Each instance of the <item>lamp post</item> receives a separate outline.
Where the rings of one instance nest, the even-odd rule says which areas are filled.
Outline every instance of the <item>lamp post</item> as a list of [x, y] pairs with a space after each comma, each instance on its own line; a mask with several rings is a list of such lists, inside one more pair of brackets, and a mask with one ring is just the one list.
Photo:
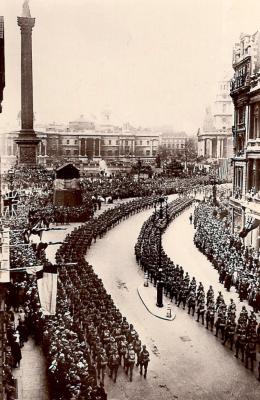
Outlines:
[[159, 235], [158, 258], [158, 268], [157, 291], [157, 301], [156, 303], [157, 307], [163, 307], [163, 291], [164, 283], [162, 279], [162, 233], [165, 228], [166, 228], [168, 222], [168, 218], [167, 207], [168, 209], [167, 201], [167, 197], [165, 197], [161, 196], [158, 200], [156, 200], [154, 205], [155, 209], [155, 216], [154, 223], [156, 227], [159, 231]]

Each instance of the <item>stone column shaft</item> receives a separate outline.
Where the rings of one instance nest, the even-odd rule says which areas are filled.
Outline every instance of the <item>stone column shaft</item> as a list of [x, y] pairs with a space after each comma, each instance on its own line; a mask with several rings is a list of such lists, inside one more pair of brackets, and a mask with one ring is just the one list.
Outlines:
[[32, 131], [34, 122], [33, 119], [33, 83], [32, 60], [32, 29], [35, 24], [35, 18], [18, 17], [18, 24], [21, 30], [21, 129], [27, 131]]

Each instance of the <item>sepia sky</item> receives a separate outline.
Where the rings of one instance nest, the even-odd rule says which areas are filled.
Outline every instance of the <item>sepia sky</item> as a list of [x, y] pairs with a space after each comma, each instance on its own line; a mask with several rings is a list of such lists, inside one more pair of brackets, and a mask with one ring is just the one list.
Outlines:
[[[152, 0], [30, 0], [31, 15], [37, 19], [33, 33], [34, 109], [37, 123], [64, 122], [77, 118], [81, 114], [93, 114], [99, 118], [103, 110], [107, 109], [111, 110], [111, 118], [116, 124], [128, 121], [134, 125], [150, 126], [171, 125], [177, 130], [184, 130], [190, 134], [195, 133], [202, 124], [205, 107], [213, 101], [218, 81], [232, 73], [231, 63], [233, 43], [238, 40], [241, 32], [252, 33], [260, 29], [260, 0]], [[1, 0], [0, 13], [5, 19], [6, 59], [6, 88], [4, 92], [3, 112], [0, 116], [0, 126], [17, 126], [17, 113], [20, 109], [20, 32], [16, 19], [21, 13], [23, 0]]]

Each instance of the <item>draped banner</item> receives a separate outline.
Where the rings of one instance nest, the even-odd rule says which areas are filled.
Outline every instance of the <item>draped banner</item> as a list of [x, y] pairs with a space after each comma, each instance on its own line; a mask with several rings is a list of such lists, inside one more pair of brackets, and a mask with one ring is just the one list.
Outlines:
[[56, 311], [57, 284], [57, 266], [49, 265], [45, 265], [41, 270], [36, 273], [38, 290], [41, 306], [44, 315], [55, 315]]

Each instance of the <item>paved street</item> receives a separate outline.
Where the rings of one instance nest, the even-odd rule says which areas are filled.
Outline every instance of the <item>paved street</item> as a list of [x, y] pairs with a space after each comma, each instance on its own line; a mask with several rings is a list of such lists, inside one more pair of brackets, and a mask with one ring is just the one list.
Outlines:
[[[130, 400], [139, 400], [143, 398], [168, 400], [176, 398], [185, 400], [208, 399], [252, 399], [260, 397], [260, 386], [254, 375], [244, 367], [240, 361], [234, 358], [229, 349], [221, 345], [219, 341], [200, 324], [196, 323], [193, 317], [188, 316], [186, 311], [174, 308], [176, 315], [174, 321], [161, 320], [151, 315], [142, 303], [137, 292], [137, 287], [143, 283], [143, 275], [136, 265], [133, 248], [143, 222], [147, 219], [152, 211], [146, 211], [136, 215], [120, 224], [92, 246], [87, 256], [87, 260], [94, 266], [95, 270], [103, 280], [106, 288], [123, 314], [127, 316], [129, 322], [133, 323], [143, 342], [147, 344], [151, 355], [151, 360], [147, 381], [138, 375], [137, 368], [132, 383], [128, 381], [122, 370], [120, 370], [117, 386], [113, 384], [107, 376], [105, 384], [111, 399]], [[175, 228], [169, 228], [169, 233], [165, 234], [164, 244], [167, 251], [166, 244], [172, 245], [171, 234], [179, 236], [176, 254], [180, 258], [180, 253], [186, 253], [186, 260], [196, 271], [200, 269], [202, 262], [197, 263], [190, 251], [193, 246], [191, 228], [182, 222], [187, 221], [188, 211], [171, 225]], [[207, 279], [214, 281], [217, 277], [214, 269], [207, 265]], [[204, 259], [205, 267], [208, 260]], [[187, 269], [183, 262], [184, 269]]]

